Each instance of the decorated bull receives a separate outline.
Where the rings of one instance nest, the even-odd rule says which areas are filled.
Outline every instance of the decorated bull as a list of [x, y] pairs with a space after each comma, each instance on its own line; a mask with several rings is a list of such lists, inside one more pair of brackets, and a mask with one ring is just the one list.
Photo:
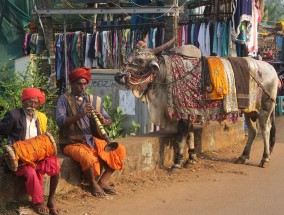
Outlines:
[[[208, 125], [210, 120], [229, 121], [236, 122], [240, 114], [244, 113], [248, 129], [248, 137], [247, 142], [242, 154], [234, 163], [243, 164], [249, 158], [252, 144], [256, 137], [257, 131], [256, 123], [257, 119], [263, 137], [264, 145], [264, 152], [259, 166], [264, 167], [268, 166], [275, 141], [275, 103], [277, 92], [277, 74], [274, 68], [269, 64], [265, 62], [256, 60], [250, 57], [228, 57], [224, 58], [214, 57], [202, 57], [201, 52], [195, 46], [187, 45], [166, 50], [173, 43], [174, 38], [161, 46], [150, 50], [139, 42], [139, 46], [128, 55], [121, 72], [116, 74], [115, 79], [119, 84], [124, 85], [127, 89], [131, 89], [136, 97], [147, 102], [150, 118], [153, 123], [163, 128], [176, 127], [178, 132], [177, 142], [178, 148], [173, 166], [180, 169], [183, 165], [196, 162], [196, 153], [194, 143], [193, 123], [200, 123], [203, 125]], [[189, 150], [188, 161], [183, 160], [183, 153], [187, 142]]]

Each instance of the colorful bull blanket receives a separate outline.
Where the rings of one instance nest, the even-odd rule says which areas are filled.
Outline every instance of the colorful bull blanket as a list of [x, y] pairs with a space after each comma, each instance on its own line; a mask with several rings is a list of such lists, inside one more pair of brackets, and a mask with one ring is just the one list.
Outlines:
[[[223, 69], [226, 73], [226, 79], [225, 83], [227, 86], [226, 94], [223, 99], [215, 100], [208, 100], [207, 94], [204, 90], [204, 77], [207, 76], [203, 74], [202, 67], [202, 61], [198, 58], [184, 58], [178, 55], [163, 55], [167, 73], [166, 76], [167, 82], [168, 106], [168, 110], [170, 117], [188, 119], [192, 122], [199, 122], [202, 124], [208, 124], [210, 120], [216, 120], [221, 121], [226, 119], [230, 121], [236, 122], [239, 114], [238, 109], [239, 108], [238, 104], [237, 95], [238, 89], [235, 84], [235, 77], [236, 71], [234, 71], [228, 59], [221, 59], [224, 68]], [[251, 111], [252, 110], [256, 110], [256, 108], [260, 102], [260, 91], [255, 82], [247, 74], [249, 85], [245, 91], [248, 101], [241, 108]], [[251, 69], [250, 73], [253, 72], [258, 78], [258, 70], [254, 61], [249, 58], [242, 58], [246, 63], [247, 67]], [[245, 70], [249, 75], [249, 69]]]

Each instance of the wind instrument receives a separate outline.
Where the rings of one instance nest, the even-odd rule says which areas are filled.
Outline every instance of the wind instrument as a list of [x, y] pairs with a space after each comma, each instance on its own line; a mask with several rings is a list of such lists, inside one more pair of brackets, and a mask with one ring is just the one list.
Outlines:
[[[106, 142], [107, 143], [105, 147], [104, 148], [105, 151], [108, 152], [115, 151], [118, 147], [118, 142], [112, 141], [105, 130], [103, 125], [101, 123], [94, 110], [92, 110], [91, 115], [96, 124], [97, 127], [100, 132], [102, 137]], [[83, 95], [87, 102], [90, 103], [88, 95], [85, 93], [83, 93]], [[82, 100], [83, 102], [83, 98], [81, 96]], [[79, 96], [78, 100], [80, 98]]]

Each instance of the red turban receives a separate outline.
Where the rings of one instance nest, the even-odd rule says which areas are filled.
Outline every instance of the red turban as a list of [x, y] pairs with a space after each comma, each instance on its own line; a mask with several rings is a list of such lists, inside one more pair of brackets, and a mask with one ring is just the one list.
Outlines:
[[72, 71], [69, 75], [69, 79], [70, 83], [72, 83], [79, 79], [83, 78], [86, 79], [87, 83], [89, 83], [91, 79], [90, 68], [84, 67], [80, 67], [82, 68], [78, 68]]
[[22, 95], [22, 101], [24, 101], [31, 98], [38, 97], [38, 99], [41, 106], [45, 101], [45, 96], [44, 92], [41, 91], [37, 88], [25, 88], [24, 90], [23, 88]]

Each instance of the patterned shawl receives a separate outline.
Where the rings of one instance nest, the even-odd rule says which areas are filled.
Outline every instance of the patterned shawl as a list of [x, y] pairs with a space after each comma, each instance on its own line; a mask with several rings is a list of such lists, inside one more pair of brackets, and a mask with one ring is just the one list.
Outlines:
[[234, 121], [238, 118], [238, 114], [232, 113], [225, 113], [223, 107], [223, 100], [209, 101], [205, 101], [205, 95], [202, 89], [202, 72], [201, 60], [194, 58], [183, 58], [178, 55], [165, 55], [163, 56], [166, 67], [167, 75], [168, 112], [171, 117], [184, 118], [188, 119], [192, 122], [198, 121], [202, 124], [209, 124], [209, 120], [220, 120], [228, 119]]
[[240, 109], [245, 109], [249, 107], [249, 80], [250, 80], [248, 63], [247, 62], [244, 58], [234, 57], [229, 57], [227, 58], [230, 62], [234, 72], [236, 89], [238, 105]]

